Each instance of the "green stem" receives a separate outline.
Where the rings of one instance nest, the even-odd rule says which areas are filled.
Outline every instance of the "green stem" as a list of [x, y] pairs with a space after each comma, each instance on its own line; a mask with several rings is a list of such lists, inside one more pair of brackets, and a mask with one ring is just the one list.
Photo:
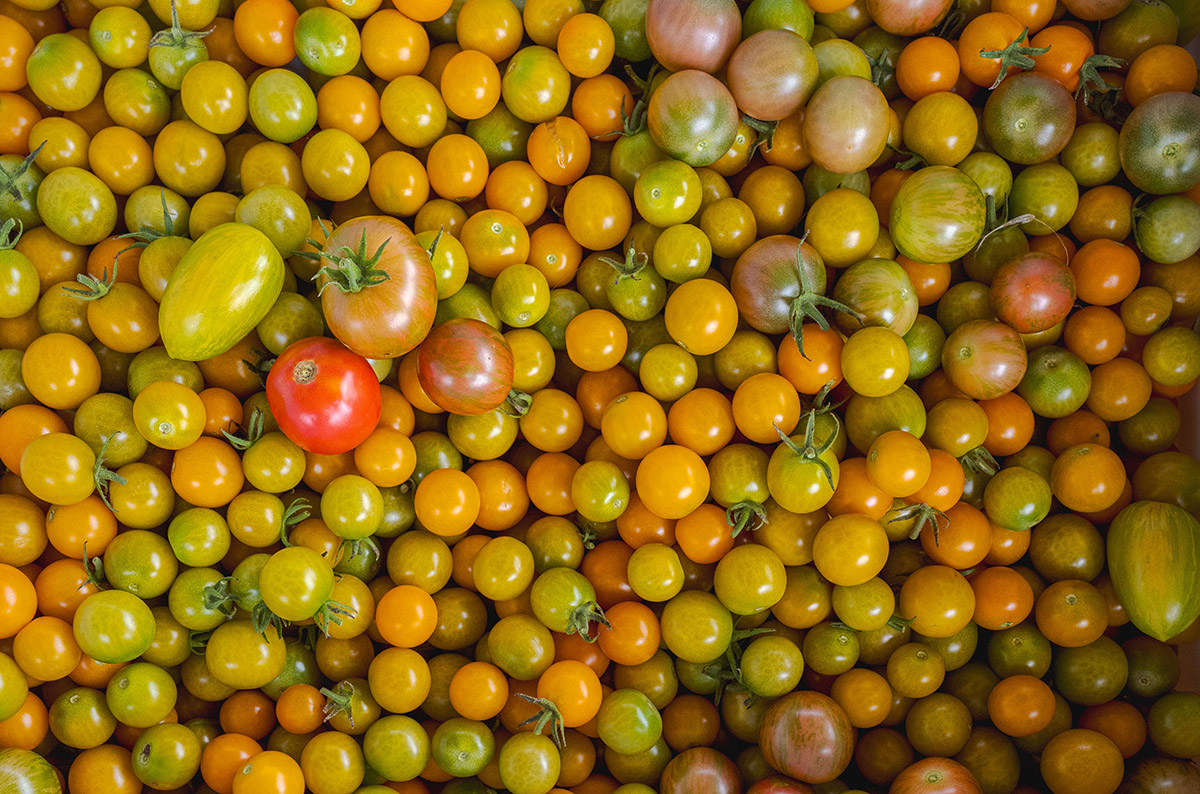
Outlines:
[[262, 409], [255, 407], [246, 426], [246, 438], [242, 438], [222, 429], [222, 433], [232, 446], [239, 451], [245, 451], [255, 444], [263, 434], [265, 419]]
[[176, 1], [171, 0], [171, 26], [158, 32], [151, 38], [149, 46], [176, 47], [185, 47], [207, 36], [210, 31], [188, 31], [183, 29], [180, 23]]
[[735, 538], [743, 531], [748, 528], [754, 530], [768, 523], [766, 512], [761, 503], [751, 500], [745, 500], [730, 506], [726, 511], [726, 522], [732, 529], [731, 536]]
[[590, 629], [593, 623], [611, 628], [611, 624], [605, 615], [603, 609], [594, 601], [587, 601], [571, 609], [567, 621], [566, 634], [578, 634], [588, 642], [595, 642], [599, 635], [593, 636]]
[[941, 524], [944, 519], [949, 526], [949, 519], [944, 512], [925, 503], [916, 503], [900, 509], [888, 512], [894, 514], [893, 518], [889, 519], [888, 523], [892, 523], [911, 520], [915, 519], [915, 524], [909, 535], [910, 539], [917, 539], [927, 524], [931, 524], [933, 528], [935, 545], [939, 545]]
[[792, 302], [789, 309], [789, 328], [801, 354], [806, 359], [811, 359], [804, 350], [803, 339], [803, 326], [806, 318], [813, 321], [821, 330], [826, 331], [830, 328], [829, 322], [821, 311], [822, 307], [851, 315], [862, 325], [864, 321], [864, 316], [847, 305], [827, 297], [814, 289], [811, 276], [805, 264], [801, 245], [797, 245], [796, 258], [800, 291], [797, 297]]
[[326, 702], [323, 708], [324, 719], [325, 723], [339, 714], [345, 713], [351, 728], [355, 727], [352, 708], [354, 692], [353, 685], [346, 681], [342, 681], [335, 685], [333, 689], [322, 687], [319, 692], [326, 697]]
[[105, 505], [114, 513], [118, 513], [109, 500], [108, 488], [110, 483], [115, 482], [121, 485], [127, 484], [127, 480], [103, 465], [106, 454], [107, 448], [112, 439], [112, 435], [105, 438], [100, 451], [96, 458], [93, 470], [93, 478], [96, 491], [100, 496]]
[[[21, 199], [21, 194], [16, 182], [33, 166], [36, 158], [47, 142], [43, 141], [34, 151], [30, 152], [12, 172], [0, 168], [0, 193], [8, 193], [15, 199]], [[15, 246], [16, 240], [12, 240]]]
[[1000, 467], [992, 454], [985, 448], [981, 446], [968, 451], [959, 459], [962, 466], [973, 472], [980, 472], [989, 475], [994, 475], [999, 471]]
[[[23, 223], [18, 219], [11, 218], [6, 220], [0, 228], [0, 251], [14, 249], [23, 232]], [[13, 229], [16, 230], [14, 235]]]
[[521, 692], [516, 695], [538, 708], [536, 714], [523, 721], [520, 725], [534, 724], [534, 733], [541, 734], [549, 725], [552, 738], [558, 747], [565, 747], [566, 739], [562, 716], [557, 706], [550, 699], [534, 697]]
[[334, 264], [321, 267], [313, 277], [314, 280], [323, 280], [318, 290], [318, 296], [332, 285], [344, 293], [357, 293], [369, 287], [378, 285], [390, 280], [390, 273], [377, 267], [391, 238], [386, 239], [373, 254], [368, 255], [367, 250], [366, 229], [364, 227], [358, 250], [353, 250], [348, 245], [331, 254], [323, 251], [315, 252], [318, 257]]
[[981, 50], [979, 54], [984, 59], [1000, 59], [1000, 69], [997, 77], [989, 90], [996, 89], [1005, 78], [1011, 69], [1027, 70], [1033, 68], [1035, 64], [1034, 58], [1048, 52], [1050, 47], [1040, 48], [1032, 47], [1025, 44], [1028, 38], [1028, 26], [1016, 39], [1004, 48], [1000, 50]]

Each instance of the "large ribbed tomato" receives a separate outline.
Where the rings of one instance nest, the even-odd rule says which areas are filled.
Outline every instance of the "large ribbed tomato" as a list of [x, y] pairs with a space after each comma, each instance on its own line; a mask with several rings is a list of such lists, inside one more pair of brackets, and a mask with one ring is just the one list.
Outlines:
[[433, 324], [437, 300], [436, 280], [428, 252], [418, 243], [408, 226], [397, 219], [385, 216], [368, 216], [354, 219], [337, 228], [325, 244], [322, 257], [326, 264], [317, 275], [324, 315], [332, 333], [352, 351], [366, 358], [379, 359], [396, 358], [412, 350], [425, 338]]
[[284, 350], [273, 364], [267, 379], [266, 390], [271, 413], [286, 436], [305, 450], [316, 454], [331, 455], [344, 453], [358, 446], [378, 425], [381, 412], [381, 391], [377, 376], [369, 363], [336, 340], [322, 337], [312, 337], [297, 341]]

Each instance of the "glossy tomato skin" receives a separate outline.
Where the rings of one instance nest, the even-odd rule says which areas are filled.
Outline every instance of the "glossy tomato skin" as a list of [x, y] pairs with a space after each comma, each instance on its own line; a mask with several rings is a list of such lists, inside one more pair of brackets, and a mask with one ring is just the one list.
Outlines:
[[921, 760], [909, 766], [897, 776], [889, 789], [889, 794], [982, 794], [982, 789], [969, 769], [956, 761], [947, 758], [932, 757]]
[[942, 355], [942, 365], [952, 385], [974, 399], [992, 399], [1014, 390], [1024, 376], [1027, 366], [1025, 347], [1018, 332], [1002, 323], [986, 320], [971, 320], [957, 327], [947, 339]]
[[379, 359], [396, 358], [412, 350], [423, 340], [433, 325], [437, 301], [436, 279], [428, 254], [403, 222], [387, 216], [371, 216], [356, 219], [336, 228], [324, 248], [335, 259], [327, 264], [331, 270], [340, 270], [350, 266], [341, 264], [343, 254], [363, 249], [368, 257], [380, 256], [373, 266], [381, 272], [373, 277], [379, 281], [355, 291], [340, 288], [335, 277], [322, 276], [320, 282], [322, 308], [331, 331], [349, 349], [366, 358]]
[[308, 452], [324, 455], [342, 454], [359, 445], [378, 426], [382, 400], [378, 379], [369, 363], [336, 340], [319, 337], [313, 337], [294, 342], [277, 358], [268, 375], [266, 390], [271, 413], [286, 436]]
[[807, 783], [817, 784], [832, 781], [844, 772], [853, 757], [854, 731], [847, 715], [840, 705], [830, 697], [815, 691], [796, 691], [774, 702], [764, 716], [759, 732], [759, 744], [768, 763], [780, 772]]
[[882, 29], [895, 35], [909, 37], [929, 31], [945, 18], [953, 4], [952, 0], [867, 0], [866, 7], [873, 21]]
[[742, 21], [740, 12], [734, 0], [651, 0], [646, 10], [645, 21], [645, 32], [649, 47], [654, 56], [666, 69], [675, 72], [687, 69], [697, 69], [713, 74], [723, 67], [741, 38]]
[[1005, 79], [988, 98], [984, 113], [984, 125], [987, 136], [998, 154], [1010, 162], [1027, 165], [1046, 161], [1060, 153], [1070, 140], [1076, 125], [1076, 109], [1074, 99], [1068, 91], [1055, 80], [1035, 72], [1024, 72]]
[[1200, 98], [1193, 94], [1171, 92], [1153, 96], [1135, 108], [1121, 129], [1119, 137], [1119, 154], [1122, 167], [1126, 175], [1138, 189], [1160, 195], [1187, 191], [1200, 181]]
[[698, 791], [707, 794], [738, 794], [741, 790], [741, 777], [737, 766], [725, 755], [709, 747], [694, 747], [685, 750], [673, 758], [666, 766], [660, 780], [659, 791], [663, 794], [691, 794]]
[[669, 75], [652, 94], [648, 109], [649, 132], [653, 142], [667, 154], [695, 167], [711, 165], [727, 153], [736, 138], [740, 118], [735, 100], [723, 83], [705, 72], [689, 69]]
[[248, 225], [240, 223], [224, 223], [206, 232], [193, 243], [176, 267], [169, 280], [159, 308], [159, 328], [166, 351], [174, 360], [201, 361], [226, 352], [255, 328], [271, 309], [283, 286], [285, 267], [280, 254], [263, 233]]
[[1057, 258], [1041, 252], [1031, 252], [1017, 257], [1002, 265], [996, 273], [990, 288], [990, 303], [999, 319], [1020, 333], [1034, 333], [1046, 330], [1065, 320], [1073, 305], [1076, 294], [1075, 279], [1071, 271]]
[[810, 289], [817, 294], [824, 294], [826, 289], [826, 271], [820, 256], [812, 246], [791, 235], [773, 235], [759, 240], [746, 249], [738, 259], [731, 274], [730, 289], [736, 299], [740, 314], [752, 328], [767, 334], [779, 334], [788, 331], [792, 304], [801, 293], [800, 267], [804, 269]]
[[787, 117], [803, 106], [816, 88], [818, 71], [817, 60], [808, 42], [792, 31], [784, 30], [764, 30], [753, 34], [737, 47], [729, 63], [728, 82], [732, 93], [740, 108], [751, 117], [766, 121], [777, 121]]
[[458, 318], [437, 324], [417, 350], [417, 372], [421, 386], [435, 403], [444, 410], [461, 415], [478, 415], [498, 408], [508, 396], [513, 384], [514, 361], [512, 352], [499, 331], [478, 320]]
[[951, 262], [973, 250], [983, 234], [986, 222], [986, 205], [982, 191], [972, 178], [958, 169], [947, 166], [932, 166], [920, 170], [902, 184], [891, 206], [889, 229], [897, 250], [914, 261], [925, 263]]
[[60, 794], [62, 789], [53, 767], [39, 754], [30, 750], [15, 748], [0, 749], [0, 790], [14, 794]]
[[1107, 558], [1114, 589], [1134, 625], [1156, 639], [1165, 640], [1178, 634], [1200, 616], [1200, 576], [1195, 562], [1200, 556], [1200, 523], [1181, 508], [1161, 502], [1138, 501], [1123, 509], [1109, 527], [1107, 539]]

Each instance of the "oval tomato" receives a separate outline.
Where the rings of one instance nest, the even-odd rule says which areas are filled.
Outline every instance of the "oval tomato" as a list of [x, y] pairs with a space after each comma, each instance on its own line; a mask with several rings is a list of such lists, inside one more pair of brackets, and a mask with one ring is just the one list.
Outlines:
[[178, 263], [167, 284], [159, 309], [159, 327], [165, 349], [171, 358], [188, 361], [202, 361], [226, 352], [253, 330], [271, 309], [283, 286], [285, 270], [280, 254], [263, 233], [246, 224], [233, 222], [222, 224], [201, 235]]
[[377, 427], [381, 413], [382, 396], [377, 376], [366, 359], [352, 352], [336, 340], [319, 337], [298, 340], [283, 351], [272, 366], [266, 382], [267, 399], [272, 415], [285, 435], [302, 448], [315, 454], [336, 455], [349, 451], [360, 444]]
[[1159, 502], [1139, 501], [1124, 508], [1110, 524], [1107, 539], [1107, 560], [1114, 589], [1132, 623], [1145, 633], [1159, 640], [1166, 640], [1180, 633], [1200, 616], [1200, 522], [1177, 506]]
[[415, 348], [425, 337], [433, 326], [437, 300], [436, 279], [428, 254], [403, 222], [387, 216], [370, 216], [355, 219], [337, 228], [326, 243], [322, 258], [329, 263], [317, 273], [322, 306], [330, 331], [352, 351], [366, 358], [379, 359], [397, 358]]

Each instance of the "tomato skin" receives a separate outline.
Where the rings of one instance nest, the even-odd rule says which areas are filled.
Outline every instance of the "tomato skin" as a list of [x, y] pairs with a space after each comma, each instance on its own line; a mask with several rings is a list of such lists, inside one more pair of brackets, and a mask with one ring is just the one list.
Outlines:
[[911, 764], [896, 777], [889, 790], [889, 794], [981, 794], [982, 789], [969, 769], [956, 761], [946, 758], [930, 757]]
[[741, 791], [740, 778], [737, 766], [725, 755], [708, 747], [692, 747], [675, 756], [666, 766], [662, 774], [659, 790], [664, 794], [684, 794], [688, 792], [704, 792], [714, 794], [731, 794]]
[[[742, 21], [739, 9], [733, 0], [651, 0], [645, 12], [645, 33], [651, 53], [664, 67], [673, 72], [689, 69], [695, 69], [714, 74], [724, 66], [741, 38]], [[704, 19], [704, 24], [697, 24], [697, 19]]]
[[1196, 586], [1200, 576], [1196, 564], [1200, 550], [1200, 526], [1194, 518], [1177, 506], [1159, 502], [1139, 501], [1124, 508], [1110, 525], [1107, 538], [1107, 558], [1114, 589], [1134, 625], [1147, 634], [1159, 640], [1166, 640], [1180, 633], [1200, 615], [1200, 589]]
[[41, 755], [30, 750], [15, 748], [2, 748], [0, 752], [0, 790], [14, 794], [61, 794], [62, 789], [53, 767]]
[[486, 413], [499, 407], [507, 397], [512, 387], [514, 362], [512, 353], [500, 332], [479, 320], [456, 318], [437, 325], [417, 350], [418, 378], [422, 387], [439, 407], [451, 413], [470, 416]]
[[764, 716], [759, 732], [759, 742], [766, 760], [774, 768], [805, 783], [826, 783], [836, 778], [845, 771], [853, 757], [854, 730], [845, 712], [837, 702], [826, 695], [813, 691], [797, 691], [783, 697], [773, 703]]
[[708, 166], [721, 159], [733, 144], [737, 134], [739, 115], [735, 100], [723, 83], [705, 72], [690, 69], [670, 75], [652, 94], [648, 109], [649, 131], [654, 143], [671, 156], [695, 167]]
[[167, 284], [159, 309], [159, 324], [164, 346], [173, 359], [199, 361], [224, 353], [254, 329], [271, 309], [283, 286], [284, 265], [279, 253], [264, 234], [245, 224], [227, 222], [203, 234], [180, 260]]
[[381, 251], [383, 256], [372, 266], [386, 275], [387, 279], [355, 291], [339, 287], [336, 276], [322, 275], [320, 283], [322, 307], [331, 331], [347, 348], [364, 357], [375, 359], [396, 358], [415, 348], [432, 328], [436, 307], [436, 281], [429, 257], [405, 223], [387, 216], [371, 216], [356, 219], [336, 228], [324, 248], [334, 259], [329, 264], [331, 272], [343, 268], [341, 256], [365, 246], [366, 256], [371, 257]]
[[973, 250], [983, 234], [986, 220], [986, 207], [983, 193], [973, 179], [958, 169], [948, 166], [932, 166], [920, 170], [901, 185], [891, 206], [889, 229], [898, 252], [919, 263], [934, 263], [951, 262]]
[[1039, 252], [1031, 252], [1017, 257], [1002, 265], [995, 275], [990, 288], [990, 304], [1000, 320], [1021, 333], [1034, 333], [1046, 330], [1065, 320], [1073, 305], [1076, 295], [1075, 276], [1058, 258]]
[[325, 455], [338, 455], [349, 451], [366, 439], [378, 424], [381, 413], [382, 398], [378, 380], [370, 364], [334, 339], [312, 337], [292, 343], [276, 360], [268, 376], [266, 388], [270, 409], [284, 434], [307, 452]]

